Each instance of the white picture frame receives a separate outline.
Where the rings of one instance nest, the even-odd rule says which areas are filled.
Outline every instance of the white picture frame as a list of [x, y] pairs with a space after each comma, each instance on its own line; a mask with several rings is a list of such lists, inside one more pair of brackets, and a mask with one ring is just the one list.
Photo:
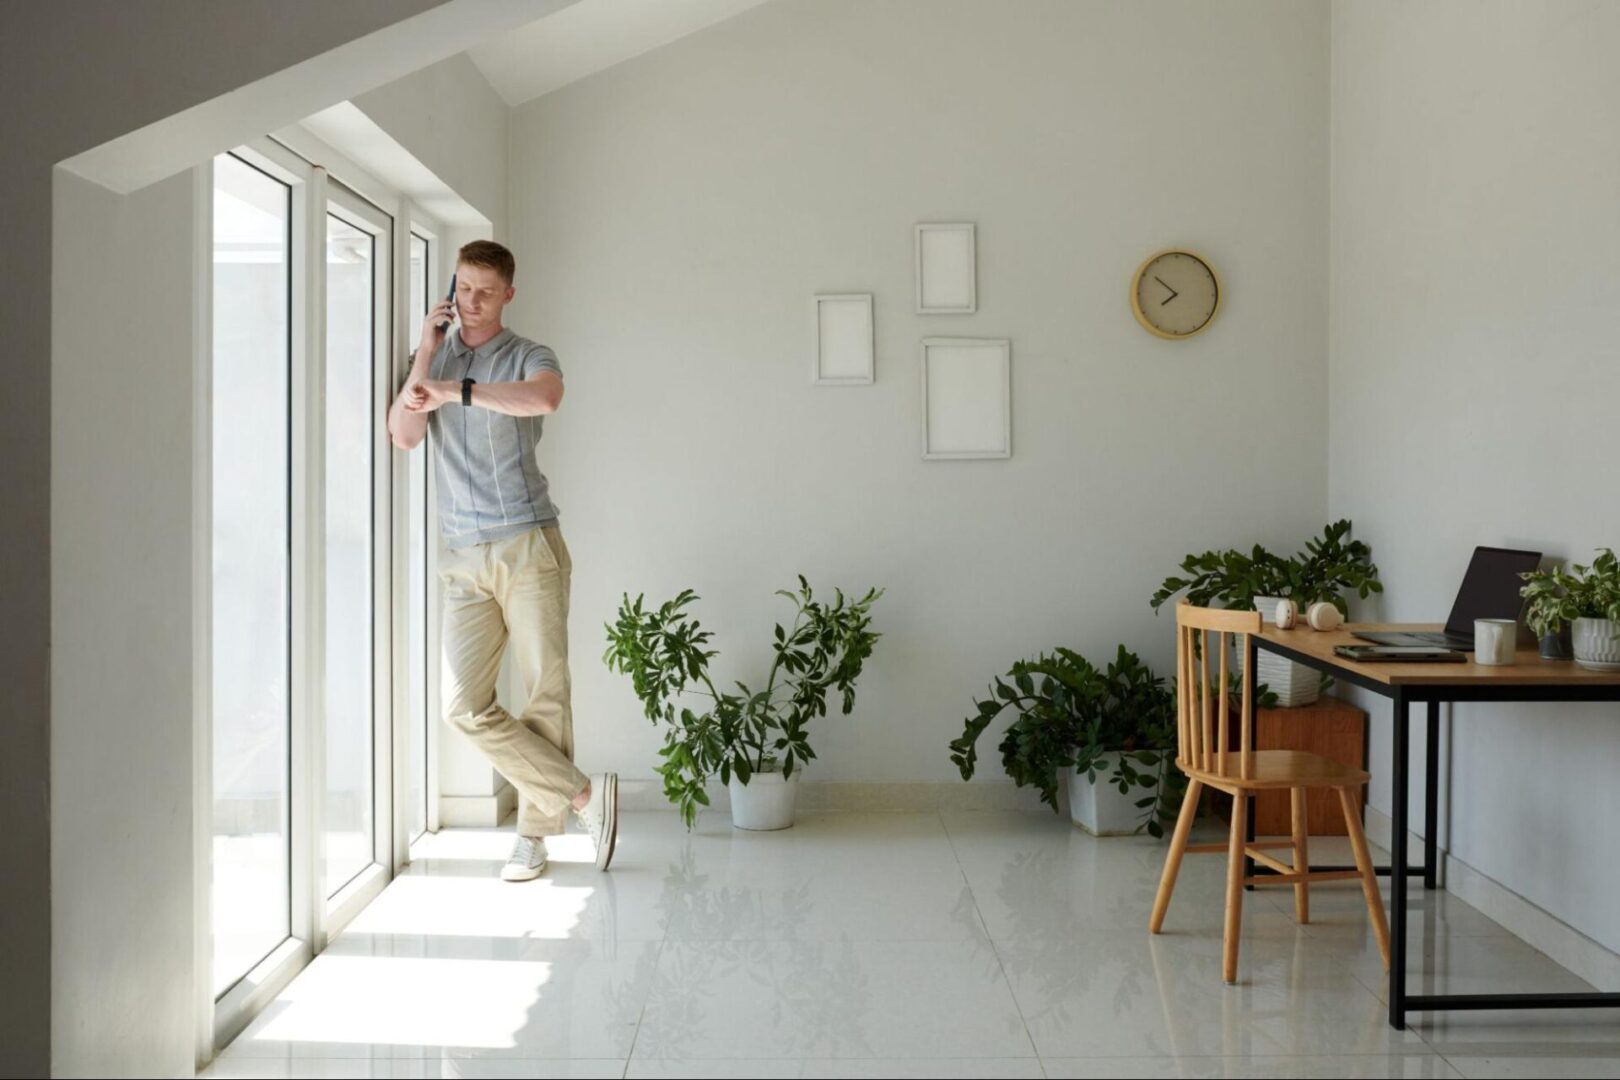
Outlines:
[[921, 378], [923, 417], [923, 456], [925, 460], [1007, 459], [1012, 456], [1011, 411], [1010, 340], [951, 337], [929, 337], [921, 343]]
[[823, 386], [870, 385], [875, 380], [873, 295], [864, 294], [817, 294], [813, 300], [814, 346], [812, 353], [812, 383]]
[[920, 223], [915, 226], [916, 308], [918, 314], [970, 314], [976, 312], [976, 226], [971, 223]]

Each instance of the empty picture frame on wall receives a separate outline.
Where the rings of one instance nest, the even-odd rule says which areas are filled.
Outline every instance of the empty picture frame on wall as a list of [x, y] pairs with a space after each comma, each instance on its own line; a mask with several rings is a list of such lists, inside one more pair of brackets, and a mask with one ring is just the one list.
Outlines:
[[924, 339], [922, 346], [922, 384], [924, 427], [924, 458], [930, 460], [1009, 458], [1011, 454], [1010, 340], [939, 337]]
[[871, 384], [874, 380], [874, 344], [873, 299], [872, 294], [819, 294], [814, 297], [815, 338], [812, 375], [815, 385], [852, 385]]
[[916, 253], [917, 312], [923, 314], [965, 314], [976, 312], [976, 227], [969, 223], [924, 223], [916, 225], [915, 237]]

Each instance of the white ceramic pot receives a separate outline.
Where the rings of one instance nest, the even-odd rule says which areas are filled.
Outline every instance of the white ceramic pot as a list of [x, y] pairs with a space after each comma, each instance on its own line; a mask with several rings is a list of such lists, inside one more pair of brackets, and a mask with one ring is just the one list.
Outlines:
[[803, 769], [796, 769], [790, 778], [784, 779], [780, 771], [752, 773], [748, 784], [742, 784], [734, 773], [729, 783], [731, 811], [734, 827], [754, 831], [771, 831], [785, 829], [794, 825], [796, 798]]
[[[1290, 707], [1312, 704], [1319, 699], [1322, 676], [1314, 670], [1261, 649], [1256, 656], [1256, 681], [1265, 684], [1277, 696], [1279, 706]], [[1275, 624], [1276, 609], [1281, 597], [1256, 597], [1254, 601], [1256, 610], [1260, 613], [1264, 624]]]
[[1142, 811], [1133, 804], [1149, 793], [1149, 789], [1133, 787], [1129, 794], [1122, 794], [1116, 786], [1106, 779], [1114, 774], [1120, 755], [1119, 751], [1101, 755], [1096, 782], [1088, 779], [1087, 774], [1077, 769], [1070, 770], [1068, 780], [1071, 822], [1095, 836], [1113, 836], [1134, 834], [1141, 819]]
[[1590, 669], [1609, 671], [1620, 670], [1620, 639], [1615, 636], [1620, 630], [1620, 625], [1613, 620], [1582, 617], [1573, 620], [1572, 637], [1573, 655], [1577, 664]]

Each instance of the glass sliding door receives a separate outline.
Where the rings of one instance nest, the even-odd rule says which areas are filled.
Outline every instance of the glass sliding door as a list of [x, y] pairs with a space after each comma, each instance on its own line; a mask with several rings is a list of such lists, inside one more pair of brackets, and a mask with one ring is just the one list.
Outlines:
[[329, 898], [375, 862], [375, 743], [374, 532], [374, 421], [377, 269], [381, 246], [373, 234], [330, 211], [326, 214], [324, 455], [325, 731], [323, 838], [324, 883]]
[[212, 730], [213, 841], [212, 851], [213, 987], [216, 996], [232, 987], [292, 934], [291, 777], [291, 493], [292, 187], [229, 153], [216, 158], [214, 172], [212, 426]]
[[[409, 213], [405, 202], [361, 175], [365, 197], [311, 161], [327, 156], [317, 144], [298, 149], [281, 138], [257, 140], [213, 159], [211, 253], [200, 250], [198, 271], [213, 329], [208, 384], [198, 404], [210, 425], [210, 568], [207, 739], [210, 830], [198, 836], [197, 856], [210, 885], [206, 972], [213, 1046], [230, 1040], [385, 887], [424, 816], [427, 717], [425, 512], [413, 490], [398, 509], [414, 508], [409, 542], [395, 518], [394, 492], [404, 481], [404, 465], [389, 452], [385, 421], [403, 331], [395, 319], [429, 290], [426, 241], [395, 237], [394, 222]], [[401, 715], [401, 626], [413, 632], [410, 715]]]
[[[362, 887], [357, 878], [391, 859], [392, 807], [391, 667], [387, 659], [391, 605], [387, 568], [389, 458], [383, 449], [391, 310], [391, 219], [373, 204], [330, 180], [324, 224], [325, 315], [323, 428], [324, 762], [321, 814], [322, 876], [328, 901], [355, 885], [341, 900], [349, 912], [383, 881], [373, 872]], [[328, 913], [330, 928], [347, 920], [333, 908]]]
[[[403, 583], [406, 594], [406, 704], [409, 729], [409, 831], [412, 842], [428, 830], [428, 743], [430, 727], [428, 688], [429, 667], [428, 602], [428, 449], [425, 443], [408, 454], [406, 502], [406, 571]], [[409, 307], [406, 316], [412, 358], [420, 342], [422, 322], [431, 305], [431, 241], [413, 232], [409, 238]]]

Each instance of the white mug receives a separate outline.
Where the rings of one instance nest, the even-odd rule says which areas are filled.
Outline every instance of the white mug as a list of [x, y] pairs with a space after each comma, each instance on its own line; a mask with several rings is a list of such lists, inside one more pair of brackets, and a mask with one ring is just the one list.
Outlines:
[[1482, 665], [1510, 665], [1514, 663], [1516, 650], [1517, 624], [1513, 619], [1476, 619], [1474, 624], [1475, 662]]

